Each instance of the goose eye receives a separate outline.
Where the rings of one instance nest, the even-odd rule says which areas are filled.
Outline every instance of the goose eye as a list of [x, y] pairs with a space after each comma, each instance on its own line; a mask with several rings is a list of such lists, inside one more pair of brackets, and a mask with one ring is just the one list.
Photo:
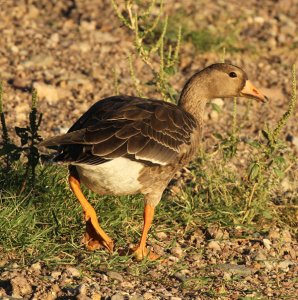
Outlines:
[[235, 72], [231, 72], [230, 71], [229, 76], [233, 78], [237, 77], [237, 74]]

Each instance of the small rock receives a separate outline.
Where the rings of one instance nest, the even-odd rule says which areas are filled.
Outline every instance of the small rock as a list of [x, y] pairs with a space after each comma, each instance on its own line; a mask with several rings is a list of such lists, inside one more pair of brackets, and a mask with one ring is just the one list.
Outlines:
[[175, 278], [182, 282], [184, 282], [186, 279], [185, 273], [184, 275], [182, 272], [176, 272], [174, 275]]
[[263, 261], [265, 268], [269, 271], [271, 271], [274, 267], [273, 263], [267, 260], [265, 261]]
[[280, 238], [280, 234], [279, 229], [275, 228], [271, 228], [273, 229], [270, 229], [268, 236], [270, 240], [278, 240]]
[[273, 87], [269, 87], [271, 88], [262, 88], [262, 92], [271, 100], [277, 101], [278, 100], [283, 100], [285, 97], [281, 88]]
[[15, 88], [22, 89], [27, 89], [25, 88], [29, 89], [31, 85], [31, 81], [29, 79], [22, 77], [18, 76], [14, 78], [12, 83]]
[[96, 292], [97, 293], [94, 293], [91, 297], [92, 300], [101, 300], [102, 299], [102, 295], [100, 293]]
[[8, 260], [4, 258], [2, 259], [0, 259], [0, 268], [3, 268], [8, 262]]
[[40, 262], [37, 262], [33, 264], [32, 263], [31, 268], [32, 270], [38, 272], [40, 272], [42, 267], [41, 266]]
[[157, 231], [156, 236], [159, 240], [166, 240], [168, 237], [166, 233], [164, 232], [158, 232]]
[[213, 121], [217, 121], [219, 119], [219, 115], [217, 111], [213, 110], [212, 110], [209, 115], [211, 120]]
[[228, 281], [231, 280], [231, 273], [225, 272], [223, 274], [223, 279]]
[[58, 33], [53, 33], [50, 37], [47, 43], [47, 46], [50, 47], [56, 47], [59, 42], [60, 38]]
[[288, 178], [286, 177], [282, 180], [281, 185], [284, 191], [289, 191], [291, 189], [291, 185]]
[[224, 103], [223, 99], [219, 98], [216, 98], [212, 100], [211, 103], [215, 104], [221, 108], [224, 106]]
[[90, 49], [90, 44], [83, 42], [81, 43], [79, 43], [78, 46], [79, 50], [83, 53], [85, 53], [89, 52], [91, 48]]
[[76, 300], [91, 300], [91, 298], [85, 295], [79, 294], [78, 296], [77, 294]]
[[34, 19], [38, 17], [39, 15], [39, 10], [36, 6], [32, 5], [30, 5], [28, 10], [26, 14], [26, 18], [30, 19]]
[[263, 17], [259, 16], [255, 16], [253, 20], [255, 20], [253, 21], [258, 24], [262, 24], [266, 21], [265, 20]]
[[111, 278], [112, 279], [120, 281], [118, 282], [123, 282], [123, 277], [120, 273], [113, 271], [108, 271], [107, 274], [107, 276]]
[[171, 256], [168, 257], [169, 261], [176, 262], [180, 261], [178, 260], [180, 259], [176, 257], [171, 255]]
[[114, 294], [111, 298], [111, 300], [125, 300], [125, 297], [121, 294]]
[[94, 21], [89, 22], [87, 21], [82, 21], [80, 24], [80, 29], [82, 29], [84, 31], [94, 31], [96, 27], [96, 22]]
[[295, 263], [289, 260], [283, 260], [285, 261], [281, 261], [278, 265], [278, 268], [282, 269], [283, 271], [287, 271], [289, 270], [289, 266], [294, 265]]
[[292, 143], [298, 150], [298, 137], [293, 137]]
[[12, 266], [13, 269], [15, 269], [19, 268], [19, 265], [17, 263], [13, 263]]
[[144, 297], [141, 295], [135, 294], [137, 295], [132, 295], [130, 298], [130, 300], [144, 300]]
[[266, 249], [269, 250], [271, 249], [271, 244], [272, 244], [270, 240], [266, 239], [263, 239], [263, 243]]
[[263, 261], [267, 260], [267, 256], [262, 252], [264, 251], [261, 251], [257, 252], [257, 253], [255, 257], [255, 260], [258, 261]]
[[52, 271], [51, 273], [51, 277], [54, 279], [58, 279], [61, 275], [61, 272], [59, 271]]
[[147, 292], [146, 291], [143, 295], [144, 300], [148, 300], [153, 298], [153, 295], [151, 293]]
[[38, 54], [38, 55], [31, 57], [31, 59], [23, 63], [24, 67], [28, 68], [35, 67], [47, 67], [51, 66], [54, 62], [54, 58], [51, 56], [50, 55]]
[[183, 255], [183, 251], [180, 245], [177, 245], [171, 249], [171, 253], [176, 257], [181, 258]]
[[158, 279], [160, 277], [160, 273], [154, 270], [152, 270], [147, 274], [154, 279]]
[[65, 270], [66, 272], [66, 273], [73, 277], [81, 277], [81, 274], [79, 270], [74, 267], [69, 267]]
[[213, 239], [217, 240], [224, 239], [228, 239], [229, 237], [229, 233], [225, 230], [223, 230], [217, 226], [209, 226], [207, 230], [208, 235]]
[[211, 241], [209, 242], [207, 247], [210, 249], [217, 251], [221, 251], [221, 248], [218, 242], [216, 241]]
[[81, 284], [78, 288], [80, 296], [81, 295], [86, 295], [87, 293], [87, 286], [85, 284]]
[[31, 286], [25, 277], [21, 276], [17, 276], [13, 278], [10, 281], [12, 288], [12, 296], [15, 297], [25, 296], [31, 294], [32, 292], [32, 288]]
[[122, 288], [129, 289], [133, 289], [134, 287], [134, 285], [132, 283], [127, 281], [124, 281], [120, 284]]
[[37, 93], [38, 97], [43, 98], [45, 98], [51, 105], [55, 103], [59, 100], [58, 90], [56, 87], [40, 82], [35, 82], [33, 85], [33, 86], [37, 91]]
[[225, 264], [221, 264], [216, 267], [222, 270], [226, 273], [234, 275], [243, 276], [243, 277], [251, 275], [253, 273], [253, 269], [245, 266], [246, 265]]
[[282, 238], [284, 242], [288, 243], [292, 242], [291, 232], [290, 234], [289, 230], [285, 229], [282, 231]]

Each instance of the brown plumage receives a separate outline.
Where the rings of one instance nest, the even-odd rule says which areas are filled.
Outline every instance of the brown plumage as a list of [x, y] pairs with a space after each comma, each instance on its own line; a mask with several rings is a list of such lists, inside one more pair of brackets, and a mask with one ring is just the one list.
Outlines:
[[141, 259], [148, 254], [151, 259], [157, 258], [155, 254], [147, 250], [145, 246], [147, 234], [152, 221], [155, 207], [159, 202], [163, 192], [174, 173], [188, 163], [194, 155], [201, 138], [202, 133], [204, 108], [207, 101], [213, 98], [240, 96], [251, 97], [262, 101], [266, 99], [247, 79], [245, 72], [238, 67], [227, 64], [214, 64], [195, 74], [188, 80], [183, 89], [177, 106], [163, 101], [126, 96], [117, 96], [104, 99], [94, 104], [70, 129], [68, 133], [45, 140], [39, 145], [48, 147], [59, 146], [55, 161], [70, 164], [70, 186], [80, 202], [84, 210], [87, 229], [85, 236], [85, 242], [90, 249], [95, 249], [102, 245], [112, 252], [114, 243], [99, 226], [95, 212], [81, 192], [80, 187], [80, 182], [99, 194], [112, 194], [116, 195], [142, 193], [145, 199], [144, 222], [144, 227], [141, 241], [135, 251], [136, 258]]

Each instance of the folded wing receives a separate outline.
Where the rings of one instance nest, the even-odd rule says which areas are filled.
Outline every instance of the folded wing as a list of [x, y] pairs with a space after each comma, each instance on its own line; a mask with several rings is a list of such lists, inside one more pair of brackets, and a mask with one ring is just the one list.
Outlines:
[[39, 145], [47, 147], [59, 146], [59, 153], [55, 161], [65, 162], [93, 164], [99, 164], [118, 157], [125, 157], [155, 164], [165, 165], [175, 161], [179, 154], [179, 150], [182, 145], [190, 145], [191, 141], [191, 135], [197, 127], [196, 122], [192, 116], [175, 105], [161, 101], [155, 100], [124, 96], [117, 96], [102, 100], [93, 105], [70, 129], [68, 133], [45, 140]]

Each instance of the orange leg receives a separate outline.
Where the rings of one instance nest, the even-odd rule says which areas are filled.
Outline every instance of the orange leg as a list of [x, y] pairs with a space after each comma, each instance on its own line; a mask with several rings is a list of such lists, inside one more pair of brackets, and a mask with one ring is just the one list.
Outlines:
[[80, 187], [80, 183], [78, 179], [70, 174], [69, 179], [69, 183], [71, 188], [73, 192], [76, 196], [80, 203], [83, 209], [86, 223], [86, 233], [84, 238], [84, 242], [85, 242], [89, 250], [93, 250], [97, 249], [102, 246], [103, 246], [111, 252], [113, 252], [113, 247], [114, 245], [112, 240], [103, 230], [99, 225], [95, 210], [87, 200], [83, 194]]
[[150, 260], [156, 260], [159, 256], [154, 253], [150, 251], [146, 248], [146, 241], [148, 233], [149, 230], [153, 220], [154, 214], [154, 207], [148, 204], [146, 204], [144, 210], [144, 225], [142, 234], [140, 242], [134, 252], [134, 256], [135, 256], [137, 260], [141, 260], [145, 258], [146, 257]]

